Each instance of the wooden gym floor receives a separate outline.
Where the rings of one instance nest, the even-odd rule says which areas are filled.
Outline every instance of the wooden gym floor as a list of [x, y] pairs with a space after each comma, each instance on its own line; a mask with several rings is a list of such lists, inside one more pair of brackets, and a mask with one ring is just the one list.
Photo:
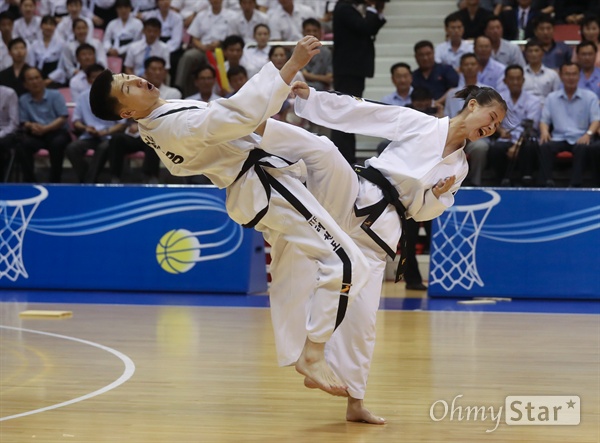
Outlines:
[[[386, 443], [395, 442], [600, 442], [600, 315], [577, 314], [438, 310], [381, 310], [378, 315], [378, 340], [365, 404], [389, 421], [385, 427], [345, 422], [345, 400], [302, 387], [302, 378], [291, 368], [277, 368], [268, 308], [257, 307], [78, 303], [36, 303], [18, 297], [13, 301], [0, 302], [0, 443], [49, 442], [128, 442], [132, 443], [235, 442]], [[490, 411], [497, 416], [507, 396], [552, 395], [581, 397], [581, 423], [576, 426], [510, 426], [505, 423], [503, 409], [498, 426]], [[20, 318], [18, 313], [27, 309], [71, 310], [73, 318]], [[462, 421], [457, 413], [442, 418], [444, 401], [452, 408], [452, 400], [463, 412]], [[486, 407], [486, 417], [472, 416], [466, 421], [465, 407]], [[390, 291], [386, 297], [419, 296]]]

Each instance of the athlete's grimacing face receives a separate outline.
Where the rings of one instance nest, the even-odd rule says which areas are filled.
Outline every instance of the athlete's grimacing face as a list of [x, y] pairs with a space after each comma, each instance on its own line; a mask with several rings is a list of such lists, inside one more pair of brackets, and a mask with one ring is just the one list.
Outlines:
[[134, 75], [118, 74], [113, 74], [112, 89], [111, 95], [117, 99], [121, 105], [121, 109], [120, 114], [123, 118], [136, 117], [139, 113], [147, 110], [155, 104], [159, 97], [159, 90], [151, 83], [144, 79]]
[[486, 106], [479, 105], [475, 99], [471, 99], [468, 105], [467, 105], [469, 113], [465, 120], [467, 132], [467, 137], [470, 141], [474, 141], [484, 137], [488, 137], [495, 133], [500, 124], [504, 118], [506, 113], [503, 107], [500, 103], [494, 102]]

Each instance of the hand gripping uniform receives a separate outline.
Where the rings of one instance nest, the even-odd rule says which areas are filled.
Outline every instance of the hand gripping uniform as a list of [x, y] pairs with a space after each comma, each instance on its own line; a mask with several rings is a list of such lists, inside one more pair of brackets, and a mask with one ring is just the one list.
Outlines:
[[[366, 282], [368, 264], [363, 254], [301, 183], [306, 175], [306, 167], [303, 161], [290, 162], [259, 150], [260, 137], [252, 133], [258, 125], [277, 112], [290, 92], [290, 87], [283, 80], [274, 66], [270, 62], [233, 97], [210, 102], [171, 100], [154, 110], [145, 118], [138, 120], [140, 133], [145, 143], [154, 148], [160, 158], [172, 174], [180, 176], [204, 174], [218, 187], [227, 189], [226, 207], [232, 219], [245, 226], [253, 226], [264, 234], [265, 238], [272, 246], [272, 258], [277, 264], [286, 253], [278, 245], [282, 243], [295, 245], [310, 263], [318, 263], [317, 271], [310, 276], [301, 267], [292, 270], [303, 275], [314, 291], [314, 295], [305, 309], [291, 311], [277, 310], [278, 316], [273, 315], [275, 334], [287, 322], [304, 326], [304, 338], [308, 337], [315, 342], [325, 342], [342, 322], [349, 302]], [[288, 293], [280, 296], [272, 291], [271, 305], [284, 301]], [[272, 278], [278, 282], [289, 276], [272, 271]], [[286, 347], [284, 342], [277, 341], [278, 349]], [[285, 364], [296, 362], [299, 352], [293, 361], [279, 362]], [[301, 296], [297, 291], [289, 297]]]
[[[268, 120], [262, 142], [264, 149], [293, 161], [302, 158], [307, 166], [307, 187], [361, 249], [370, 263], [370, 279], [347, 312], [346, 320], [334, 334], [326, 347], [326, 358], [331, 367], [349, 387], [350, 394], [355, 398], [364, 398], [375, 340], [375, 325], [387, 255], [395, 253], [401, 233], [401, 222], [396, 206], [389, 202], [380, 186], [357, 174], [328, 139], [273, 120]], [[380, 156], [366, 161], [365, 167], [376, 169], [396, 191], [408, 217], [421, 221], [433, 219], [454, 203], [454, 195], [469, 170], [463, 148], [443, 158], [449, 126], [449, 118], [439, 119], [408, 108], [377, 104], [349, 96], [316, 91], [311, 88], [308, 100], [296, 99], [295, 108], [298, 115], [317, 124], [347, 132], [386, 138], [393, 140]], [[436, 198], [431, 190], [439, 180], [452, 175], [456, 175], [456, 182], [450, 191]], [[294, 281], [297, 289], [302, 285], [302, 278]], [[303, 260], [301, 254], [296, 253], [296, 260]], [[289, 331], [290, 337], [298, 334], [293, 331]], [[297, 298], [289, 302], [302, 303]]]

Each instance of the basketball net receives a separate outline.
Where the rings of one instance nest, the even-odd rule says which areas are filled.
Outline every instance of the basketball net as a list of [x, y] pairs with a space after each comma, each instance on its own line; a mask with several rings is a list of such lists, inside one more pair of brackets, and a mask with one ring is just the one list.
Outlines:
[[469, 290], [476, 284], [483, 287], [484, 283], [478, 273], [476, 261], [476, 246], [478, 237], [482, 227], [491, 210], [500, 200], [499, 194], [490, 190], [482, 190], [491, 196], [490, 200], [484, 203], [469, 205], [460, 205], [452, 207], [434, 221], [437, 225], [436, 231], [432, 238], [430, 284], [438, 284], [448, 291], [452, 290], [457, 285], [461, 285], [464, 289]]
[[44, 187], [35, 185], [34, 188], [40, 192], [37, 196], [30, 198], [18, 200], [0, 200], [0, 279], [5, 278], [11, 281], [15, 281], [21, 276], [28, 279], [28, 275], [24, 265], [22, 253], [23, 241], [24, 236], [27, 226], [39, 204], [48, 196], [48, 192]]

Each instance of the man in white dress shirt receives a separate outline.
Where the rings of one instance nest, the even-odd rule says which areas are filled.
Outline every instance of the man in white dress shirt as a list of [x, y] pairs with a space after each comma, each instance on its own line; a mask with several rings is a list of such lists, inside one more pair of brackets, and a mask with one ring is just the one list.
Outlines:
[[232, 11], [227, 10], [223, 8], [223, 0], [209, 0], [210, 6], [211, 7], [197, 14], [187, 31], [191, 38], [189, 46], [181, 58], [178, 65], [175, 81], [175, 85], [182, 91], [184, 96], [191, 95], [194, 91], [192, 73], [206, 60], [205, 55], [206, 51], [213, 51], [215, 48], [220, 47], [221, 43], [227, 36], [235, 15]]
[[454, 69], [458, 71], [460, 63], [460, 57], [464, 54], [473, 52], [473, 41], [463, 40], [464, 30], [464, 26], [461, 17], [456, 13], [452, 13], [445, 18], [444, 22], [447, 41], [440, 43], [435, 46], [435, 59], [436, 63], [451, 65]]
[[159, 40], [162, 24], [157, 18], [150, 18], [144, 22], [144, 26], [143, 30], [144, 38], [131, 44], [127, 52], [124, 63], [124, 73], [140, 75], [144, 73], [144, 64], [147, 59], [152, 56], [160, 57], [166, 61], [166, 68], [170, 69], [170, 53], [166, 44]]
[[316, 18], [316, 13], [309, 7], [293, 0], [279, 0], [279, 6], [269, 10], [268, 14], [272, 40], [292, 41], [296, 41], [303, 37], [302, 28], [302, 23], [309, 18]]
[[239, 0], [241, 10], [235, 14], [235, 16], [231, 23], [229, 35], [239, 35], [247, 42], [254, 41], [254, 33], [255, 27], [259, 24], [268, 24], [268, 15], [260, 11], [256, 7], [256, 0]]

